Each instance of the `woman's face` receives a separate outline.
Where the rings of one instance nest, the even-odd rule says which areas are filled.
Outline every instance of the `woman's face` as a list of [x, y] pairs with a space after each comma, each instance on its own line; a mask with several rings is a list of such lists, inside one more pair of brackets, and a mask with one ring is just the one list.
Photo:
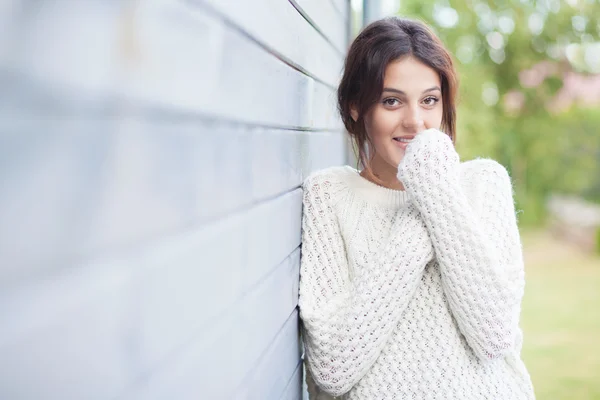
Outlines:
[[391, 63], [386, 67], [382, 94], [379, 100], [365, 115], [365, 126], [374, 148], [375, 152], [372, 164], [374, 169], [392, 167], [395, 171], [402, 160], [408, 142], [418, 133], [429, 128], [440, 129], [443, 113], [443, 108], [440, 77], [436, 71], [412, 57], [404, 57]]

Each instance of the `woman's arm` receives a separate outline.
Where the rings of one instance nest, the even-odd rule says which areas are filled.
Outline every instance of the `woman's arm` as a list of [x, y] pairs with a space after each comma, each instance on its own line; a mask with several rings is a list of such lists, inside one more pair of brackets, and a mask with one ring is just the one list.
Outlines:
[[304, 188], [303, 242], [302, 247], [299, 307], [304, 327], [303, 334], [308, 365], [314, 379], [320, 388], [335, 396], [348, 392], [368, 371], [379, 355], [421, 279], [426, 265], [433, 258], [433, 248], [425, 226], [416, 208], [407, 206], [398, 211], [389, 240], [376, 250], [367, 264], [360, 267], [351, 281], [348, 276], [348, 268], [344, 243], [336, 217], [331, 196], [332, 184], [326, 177], [317, 175], [307, 179]]
[[[511, 181], [504, 167], [492, 160], [478, 160], [460, 165], [458, 156], [449, 137], [438, 130], [428, 130], [418, 135], [407, 148], [405, 156], [399, 167], [398, 176], [420, 210], [429, 231], [440, 266], [443, 286], [450, 305], [459, 327], [476, 355], [484, 361], [502, 356], [514, 347], [524, 286], [524, 272], [521, 245], [516, 220]], [[463, 188], [472, 188], [469, 199]], [[461, 169], [467, 172], [460, 175]]]

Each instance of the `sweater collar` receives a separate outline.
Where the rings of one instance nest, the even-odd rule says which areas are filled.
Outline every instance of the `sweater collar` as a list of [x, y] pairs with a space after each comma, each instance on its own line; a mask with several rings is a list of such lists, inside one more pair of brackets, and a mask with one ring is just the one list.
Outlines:
[[350, 188], [363, 198], [370, 203], [376, 203], [384, 206], [398, 208], [406, 205], [409, 201], [409, 194], [405, 191], [387, 188], [377, 184], [361, 176], [359, 171], [350, 166], [345, 166], [348, 173], [348, 184]]

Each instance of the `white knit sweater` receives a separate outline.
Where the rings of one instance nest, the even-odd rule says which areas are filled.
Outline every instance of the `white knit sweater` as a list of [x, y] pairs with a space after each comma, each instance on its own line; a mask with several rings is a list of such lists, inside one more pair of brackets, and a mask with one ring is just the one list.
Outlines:
[[352, 167], [333, 167], [312, 174], [304, 183], [303, 237], [299, 302], [307, 367], [307, 380], [311, 400], [330, 399], [330, 395], [353, 400], [409, 399], [478, 400], [534, 400], [530, 377], [520, 358], [522, 335], [519, 325], [520, 305], [525, 285], [521, 245], [516, 221], [511, 182], [506, 170], [495, 161], [482, 159], [461, 163], [448, 136], [436, 130], [428, 130], [419, 134], [409, 145], [398, 169], [398, 176], [406, 191], [389, 190], [365, 179]]

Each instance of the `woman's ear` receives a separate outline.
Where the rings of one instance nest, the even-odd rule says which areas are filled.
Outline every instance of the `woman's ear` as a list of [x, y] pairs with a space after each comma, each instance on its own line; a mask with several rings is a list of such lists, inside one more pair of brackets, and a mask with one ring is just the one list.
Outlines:
[[350, 108], [350, 112], [351, 118], [352, 118], [354, 122], [356, 122], [358, 118], [358, 112], [355, 106], [351, 106]]

